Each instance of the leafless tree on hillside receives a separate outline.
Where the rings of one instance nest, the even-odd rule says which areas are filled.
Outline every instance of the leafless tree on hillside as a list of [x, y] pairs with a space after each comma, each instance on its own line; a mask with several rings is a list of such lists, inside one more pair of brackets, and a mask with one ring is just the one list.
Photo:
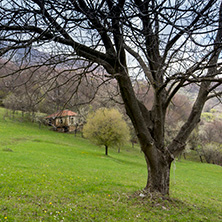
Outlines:
[[[221, 84], [221, 76], [222, 66], [220, 62], [222, 33], [222, 6], [221, 1], [215, 0], [177, 0], [173, 1], [167, 0], [99, 0], [95, 1], [89, 0], [44, 0], [8, 1], [0, 0], [0, 36], [1, 44], [0, 55], [20, 63], [22, 68], [27, 64], [27, 57], [31, 63], [34, 59], [30, 55], [31, 49], [37, 48], [49, 55], [39, 60], [32, 66], [44, 64], [48, 66], [68, 60], [71, 65], [79, 58], [83, 58], [93, 65], [88, 68], [98, 65], [106, 69], [106, 77], [116, 79], [127, 113], [133, 124], [146, 160], [148, 172], [147, 184], [145, 189], [150, 192], [158, 192], [164, 195], [169, 194], [170, 166], [176, 155], [182, 152], [185, 147], [187, 139], [199, 121], [205, 102], [210, 98], [222, 95], [218, 88]], [[172, 140], [168, 146], [165, 142], [165, 129], [166, 111], [172, 100], [181, 88], [192, 83], [199, 85], [199, 91], [188, 117], [176, 136]], [[133, 82], [136, 77], [146, 79], [154, 92], [153, 104], [151, 109], [147, 109], [144, 105], [136, 96], [133, 86]], [[18, 60], [14, 58], [22, 48], [27, 49], [23, 54], [26, 58]]]

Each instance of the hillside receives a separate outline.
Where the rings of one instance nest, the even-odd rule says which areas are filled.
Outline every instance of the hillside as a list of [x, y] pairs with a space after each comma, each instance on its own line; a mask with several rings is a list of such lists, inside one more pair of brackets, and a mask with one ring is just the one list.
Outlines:
[[[191, 84], [181, 89], [180, 92], [181, 94], [186, 96], [192, 104], [195, 100], [198, 94], [199, 86], [198, 86], [195, 84]], [[206, 112], [211, 111], [209, 110], [213, 108], [215, 109], [219, 112], [221, 112], [222, 106], [221, 102], [219, 98], [215, 97], [207, 101], [204, 107], [204, 111]], [[221, 90], [221, 87], [218, 87], [218, 90]]]
[[171, 201], [158, 200], [154, 201], [133, 195], [136, 191], [140, 190], [145, 186], [147, 174], [144, 158], [138, 147], [133, 149], [129, 146], [123, 147], [119, 154], [114, 148], [110, 150], [110, 156], [104, 157], [104, 148], [98, 147], [80, 137], [75, 137], [71, 134], [66, 134], [54, 132], [45, 127], [39, 129], [38, 125], [23, 121], [18, 115], [14, 120], [7, 117], [3, 119], [6, 110], [0, 108], [0, 198], [0, 221], [222, 221], [222, 168], [218, 166], [187, 161], [177, 161], [172, 165], [171, 178]]

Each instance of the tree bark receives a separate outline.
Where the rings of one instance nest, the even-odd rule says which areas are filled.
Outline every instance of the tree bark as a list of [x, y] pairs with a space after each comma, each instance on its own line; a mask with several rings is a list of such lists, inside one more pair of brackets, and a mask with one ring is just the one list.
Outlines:
[[108, 147], [109, 146], [105, 145], [105, 155], [108, 156]]
[[203, 162], [203, 160], [201, 155], [199, 155], [199, 157], [202, 164]]
[[158, 158], [157, 156], [157, 161], [150, 163], [149, 158], [145, 153], [145, 158], [147, 165], [148, 175], [147, 182], [146, 186], [144, 190], [150, 193], [159, 193], [165, 196], [169, 195], [169, 189], [170, 175], [170, 171], [172, 160], [168, 158], [166, 154], [162, 154], [160, 152]]

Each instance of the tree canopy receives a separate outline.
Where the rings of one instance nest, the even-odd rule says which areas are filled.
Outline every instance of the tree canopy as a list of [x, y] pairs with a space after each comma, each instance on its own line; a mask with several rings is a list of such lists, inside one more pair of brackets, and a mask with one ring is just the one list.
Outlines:
[[129, 129], [126, 123], [123, 118], [122, 114], [116, 109], [112, 109], [103, 108], [99, 109], [94, 113], [89, 114], [87, 118], [87, 122], [84, 126], [83, 131], [83, 135], [98, 145], [104, 145], [105, 147], [105, 154], [108, 155], [108, 147], [117, 146], [121, 146], [125, 144], [125, 143], [129, 141]]

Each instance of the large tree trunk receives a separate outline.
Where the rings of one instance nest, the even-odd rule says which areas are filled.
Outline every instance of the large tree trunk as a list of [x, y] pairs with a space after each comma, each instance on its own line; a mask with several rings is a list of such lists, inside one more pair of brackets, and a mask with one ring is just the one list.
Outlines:
[[[170, 167], [172, 159], [167, 151], [163, 146], [164, 142], [164, 134], [162, 128], [162, 121], [164, 120], [164, 116], [159, 117], [157, 113], [153, 111], [154, 115], [150, 112], [152, 111], [148, 111], [145, 106], [140, 103], [135, 96], [130, 80], [127, 73], [122, 72], [122, 75], [119, 75], [117, 79], [124, 102], [126, 109], [126, 111], [132, 122], [136, 131], [140, 144], [142, 150], [145, 156], [148, 172], [148, 180], [145, 189], [146, 190], [153, 193], [159, 193], [163, 195], [169, 195], [169, 187]], [[161, 112], [161, 115], [164, 115], [164, 112]], [[155, 123], [157, 127], [153, 127]], [[159, 132], [157, 128], [161, 128]], [[153, 131], [155, 135], [151, 135]]]
[[170, 172], [170, 168], [171, 166], [172, 160], [168, 158], [166, 154], [161, 154], [159, 151], [159, 154], [155, 162], [150, 163], [149, 158], [146, 154], [145, 155], [144, 153], [147, 165], [148, 175], [147, 182], [146, 186], [144, 190], [149, 192], [152, 193], [160, 193], [163, 195], [169, 195]]

